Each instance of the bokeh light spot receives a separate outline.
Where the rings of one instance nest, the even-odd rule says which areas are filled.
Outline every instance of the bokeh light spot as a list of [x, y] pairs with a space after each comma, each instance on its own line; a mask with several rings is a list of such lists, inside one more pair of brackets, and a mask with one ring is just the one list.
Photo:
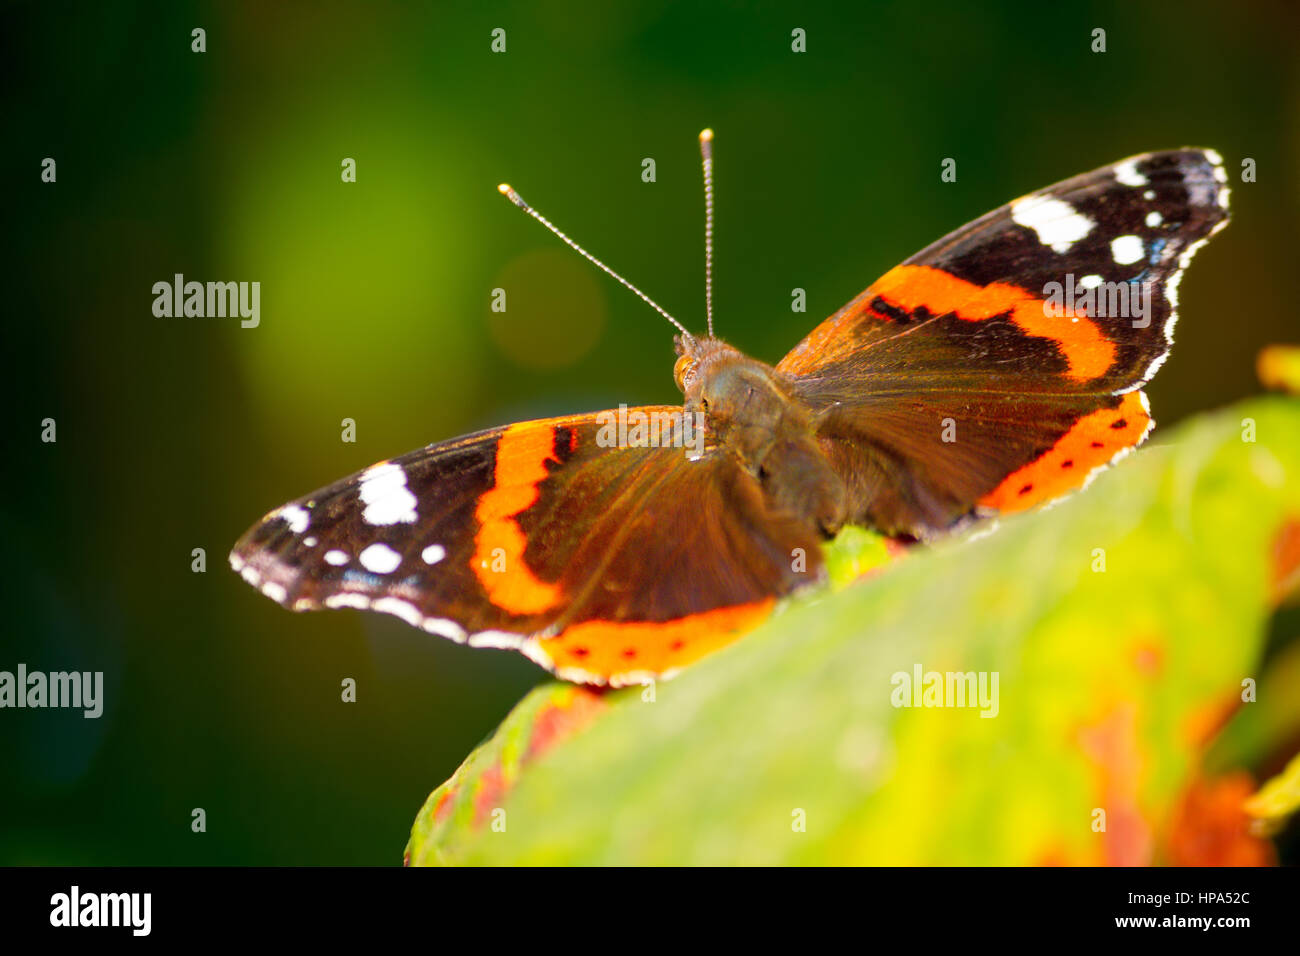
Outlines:
[[505, 289], [505, 311], [491, 311], [488, 303], [489, 326], [493, 339], [502, 352], [516, 365], [532, 369], [554, 369], [573, 365], [594, 347], [604, 329], [606, 316], [605, 296], [599, 284], [603, 278], [591, 265], [567, 250], [539, 249], [524, 254], [510, 261], [493, 279], [493, 288]]

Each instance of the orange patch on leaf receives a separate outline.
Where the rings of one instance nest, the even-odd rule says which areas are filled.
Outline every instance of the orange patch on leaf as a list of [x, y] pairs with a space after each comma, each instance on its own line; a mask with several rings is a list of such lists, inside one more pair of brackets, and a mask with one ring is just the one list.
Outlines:
[[1153, 639], [1139, 643], [1134, 650], [1133, 659], [1135, 668], [1142, 676], [1150, 678], [1158, 676], [1163, 667], [1165, 655], [1165, 649], [1162, 643]]
[[1121, 450], [1136, 445], [1146, 433], [1151, 420], [1140, 391], [1124, 394], [1118, 407], [1100, 409], [1080, 419], [1042, 456], [1013, 473], [979, 501], [979, 505], [1006, 513], [1016, 512], [1064, 495], [1078, 488], [1094, 468], [1106, 464]]
[[572, 692], [566, 700], [545, 706], [535, 715], [525, 761], [535, 760], [563, 741], [589, 726], [608, 706], [600, 692], [583, 687], [574, 686]]
[[1106, 831], [1097, 835], [1102, 839], [1101, 862], [1112, 866], [1144, 866], [1150, 864], [1154, 847], [1154, 837], [1139, 805], [1139, 783], [1142, 767], [1137, 734], [1137, 716], [1133, 704], [1116, 706], [1103, 720], [1080, 731], [1080, 745], [1094, 766], [1097, 808], [1105, 811]]
[[1300, 518], [1293, 517], [1286, 520], [1273, 542], [1272, 555], [1272, 575], [1270, 592], [1274, 605], [1280, 604], [1291, 596], [1300, 591]]
[[1193, 708], [1185, 717], [1182, 729], [1184, 738], [1194, 749], [1199, 750], [1207, 746], [1236, 712], [1242, 702], [1238, 691], [1231, 691]]
[[435, 804], [433, 811], [433, 815], [435, 822], [442, 823], [450, 815], [454, 805], [454, 798], [457, 792], [455, 786], [449, 786], [442, 793]]
[[905, 556], [911, 548], [910, 544], [898, 538], [886, 537], [884, 540], [884, 544], [887, 554], [891, 560], [896, 560]]
[[[540, 707], [532, 718], [528, 745], [517, 765], [507, 774], [505, 764], [498, 762], [491, 766], [479, 777], [474, 789], [472, 826], [478, 828], [488, 821], [493, 811], [503, 806], [523, 766], [532, 762], [557, 745], [591, 724], [607, 707], [600, 691], [571, 685], [552, 701]], [[435, 821], [441, 823], [450, 813], [454, 805], [455, 789], [450, 787], [440, 797], [433, 810]]]
[[477, 784], [474, 797], [474, 810], [473, 827], [480, 827], [494, 810], [501, 806], [506, 790], [502, 769], [498, 764], [485, 769]]
[[1212, 779], [1196, 777], [1184, 792], [1175, 810], [1165, 839], [1164, 858], [1173, 866], [1270, 866], [1276, 863], [1274, 849], [1270, 843], [1251, 834], [1249, 817], [1242, 806], [1256, 789], [1249, 774], [1239, 771]]
[[537, 578], [523, 561], [527, 539], [516, 517], [534, 504], [539, 496], [538, 486], [548, 475], [546, 462], [553, 459], [554, 428], [549, 422], [515, 424], [503, 432], [498, 442], [493, 489], [480, 496], [475, 515], [480, 524], [470, 565], [493, 604], [515, 615], [540, 614], [553, 608], [563, 599], [560, 587]]
[[1040, 851], [1032, 865], [1039, 867], [1060, 867], [1072, 865], [1064, 848], [1056, 844], [1049, 848]]
[[574, 625], [554, 636], [541, 639], [538, 646], [550, 657], [558, 672], [570, 667], [605, 680], [639, 673], [660, 674], [683, 667], [728, 644], [767, 617], [774, 603], [769, 597], [753, 603], [722, 608], [661, 622], [618, 622], [588, 621]]

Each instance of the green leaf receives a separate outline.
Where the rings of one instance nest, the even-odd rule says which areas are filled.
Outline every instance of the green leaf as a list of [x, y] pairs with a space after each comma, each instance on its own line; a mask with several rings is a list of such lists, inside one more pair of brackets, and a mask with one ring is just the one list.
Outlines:
[[[1098, 478], [1089, 489], [1051, 508], [1003, 520], [995, 531], [916, 550], [855, 584], [788, 602], [764, 626], [670, 682], [602, 694], [552, 683], [533, 692], [420, 812], [407, 850], [411, 862], [490, 864], [1069, 864], [1161, 862], [1170, 820], [1216, 730], [1239, 703], [1243, 679], [1254, 678], [1279, 582], [1295, 569], [1278, 568], [1278, 535], [1300, 515], [1300, 404], [1274, 397], [1254, 401], [1175, 429]], [[922, 672], [983, 673], [997, 697], [985, 707], [894, 707], [896, 687], [919, 666]], [[832, 578], [881, 563], [884, 544], [856, 529], [831, 545]], [[576, 705], [583, 713], [557, 734], [553, 716], [543, 731], [548, 745], [527, 756], [546, 708]], [[485, 787], [503, 812], [495, 830], [469, 796]]]
[[1268, 781], [1248, 803], [1247, 808], [1252, 815], [1258, 818], [1271, 821], [1279, 821], [1297, 812], [1300, 808], [1300, 755], [1292, 759], [1282, 773]]
[[600, 694], [586, 688], [564, 683], [552, 683], [536, 688], [515, 708], [490, 739], [475, 750], [450, 779], [429, 796], [417, 817], [405, 855], [406, 865], [433, 865], [455, 861], [482, 831], [497, 832], [502, 823], [502, 803], [524, 767], [541, 756], [555, 744], [585, 726], [606, 707]]

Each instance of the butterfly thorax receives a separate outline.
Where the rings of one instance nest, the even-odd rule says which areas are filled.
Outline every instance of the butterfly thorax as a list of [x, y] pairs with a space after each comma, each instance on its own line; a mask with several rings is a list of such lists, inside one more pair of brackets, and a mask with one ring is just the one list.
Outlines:
[[736, 457], [748, 472], [759, 480], [770, 509], [797, 517], [824, 534], [833, 534], [846, 520], [846, 493], [844, 484], [825, 456], [818, 440], [815, 419], [807, 405], [792, 394], [783, 375], [765, 363], [749, 357], [718, 339], [678, 340], [679, 359], [673, 373], [685, 397], [685, 411], [704, 415], [710, 445]]

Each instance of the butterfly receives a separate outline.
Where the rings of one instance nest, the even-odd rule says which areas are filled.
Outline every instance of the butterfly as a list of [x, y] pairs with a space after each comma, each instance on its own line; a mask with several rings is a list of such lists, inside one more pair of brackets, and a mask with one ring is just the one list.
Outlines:
[[231, 566], [263, 594], [290, 609], [357, 608], [391, 614], [424, 631], [473, 646], [516, 649], [565, 680], [618, 686], [669, 676], [762, 621], [780, 598], [823, 579], [822, 542], [851, 522], [909, 541], [927, 541], [988, 517], [1025, 510], [1073, 491], [1145, 439], [1154, 423], [1142, 387], [1162, 365], [1172, 345], [1179, 281], [1194, 252], [1228, 221], [1229, 186], [1220, 155], [1209, 149], [1145, 153], [1030, 193], [960, 228], [892, 269], [820, 325], [774, 366], [748, 356], [712, 335], [712, 132], [700, 137], [705, 183], [708, 334], [695, 337], [650, 299], [573, 241], [503, 184], [506, 197], [677, 325], [674, 377], [684, 404], [605, 411], [508, 425], [435, 444], [373, 466], [267, 513], [233, 547]]

